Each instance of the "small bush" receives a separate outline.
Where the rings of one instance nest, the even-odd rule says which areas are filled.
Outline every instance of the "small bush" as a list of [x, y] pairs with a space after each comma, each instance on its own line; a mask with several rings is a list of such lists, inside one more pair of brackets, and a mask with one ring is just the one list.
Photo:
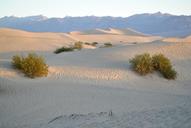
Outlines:
[[152, 58], [153, 63], [153, 67], [156, 68], [154, 69], [160, 71], [164, 68], [168, 67], [172, 67], [170, 60], [167, 58], [162, 54], [156, 54], [158, 55], [154, 55]]
[[12, 63], [15, 68], [19, 69], [23, 68], [20, 66], [22, 66], [22, 62], [23, 58], [17, 55], [16, 55], [12, 57]]
[[146, 53], [141, 55], [137, 55], [132, 59], [130, 61], [131, 65], [132, 63], [132, 68], [141, 75], [145, 75], [149, 73], [153, 72], [152, 57], [151, 58], [150, 54]]
[[69, 52], [74, 50], [74, 48], [66, 47], [62, 47], [57, 49], [53, 52], [56, 54], [58, 54], [62, 52]]
[[18, 69], [22, 71], [25, 75], [31, 78], [38, 77], [47, 76], [48, 74], [48, 67], [45, 62], [43, 57], [38, 56], [35, 54], [31, 54], [30, 52], [27, 57], [13, 56], [12, 61], [13, 66]]
[[85, 42], [84, 44], [88, 45], [95, 46], [99, 43], [96, 42], [92, 42], [92, 43]]
[[174, 69], [170, 68], [166, 68], [161, 71], [161, 72], [164, 77], [164, 78], [169, 79], [176, 79], [177, 75], [177, 73]]
[[76, 49], [81, 50], [83, 47], [83, 42], [79, 41], [77, 42], [75, 42], [73, 48]]
[[109, 41], [108, 43], [104, 43], [104, 47], [112, 47], [113, 46]]
[[92, 45], [90, 43], [86, 42], [83, 44], [90, 45]]
[[159, 55], [154, 55], [152, 58], [153, 63], [153, 67], [156, 68], [154, 69], [162, 73], [163, 76], [168, 79], [175, 79], [177, 75], [177, 73], [172, 67], [172, 65], [169, 59], [162, 54], [157, 54]]
[[90, 45], [95, 46], [99, 43], [97, 42], [91, 42], [93, 43]]
[[130, 62], [132, 66], [135, 71], [142, 75], [145, 75], [152, 72], [154, 70], [158, 71], [165, 77], [163, 78], [172, 79], [176, 79], [177, 75], [177, 73], [172, 67], [172, 65], [169, 59], [162, 54], [157, 54], [151, 57], [150, 54], [146, 53], [140, 55], [136, 55], [131, 61], [130, 59]]

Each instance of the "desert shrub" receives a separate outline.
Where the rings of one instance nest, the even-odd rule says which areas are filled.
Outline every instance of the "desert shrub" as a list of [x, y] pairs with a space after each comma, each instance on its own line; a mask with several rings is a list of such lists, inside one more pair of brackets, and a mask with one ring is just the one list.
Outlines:
[[153, 67], [156, 68], [154, 69], [162, 73], [163, 76], [168, 79], [175, 79], [177, 75], [177, 73], [173, 68], [171, 63], [169, 59], [162, 54], [156, 54], [158, 55], [154, 55], [152, 58]]
[[20, 69], [21, 69], [22, 62], [23, 58], [17, 55], [16, 55], [12, 57], [12, 63], [15, 68]]
[[93, 43], [90, 45], [95, 46], [99, 43], [97, 42], [91, 42]]
[[145, 75], [149, 73], [153, 72], [152, 57], [149, 55], [151, 54], [145, 53], [141, 55], [137, 55], [132, 59], [130, 61], [131, 64], [133, 69], [141, 75]]
[[175, 69], [170, 68], [166, 67], [168, 68], [163, 69], [161, 72], [164, 77], [164, 78], [169, 79], [176, 79], [177, 75], [177, 71], [176, 73]]
[[62, 52], [69, 52], [74, 50], [74, 48], [66, 47], [62, 47], [57, 49], [53, 52], [56, 54], [58, 54]]
[[90, 45], [91, 45], [91, 43], [86, 42], [83, 44]]
[[47, 76], [48, 74], [48, 65], [46, 65], [46, 64], [43, 57], [39, 56], [35, 54], [30, 53], [27, 57], [13, 56], [12, 61], [12, 65], [13, 63], [14, 67], [20, 70], [27, 76], [31, 78], [38, 77]]
[[104, 47], [112, 47], [113, 46], [109, 41], [108, 43], [104, 43]]
[[96, 42], [92, 42], [92, 43], [85, 42], [84, 44], [88, 45], [95, 46], [99, 43]]
[[162, 54], [159, 54], [153, 55], [151, 58], [150, 54], [146, 53], [140, 55], [136, 55], [132, 60], [131, 58], [130, 62], [132, 66], [135, 71], [142, 75], [145, 75], [152, 72], [154, 70], [158, 71], [165, 77], [163, 78], [172, 79], [176, 79], [177, 75], [177, 72], [173, 68], [171, 63], [169, 59]]
[[153, 55], [152, 59], [153, 63], [152, 61], [153, 65], [153, 66], [155, 69], [156, 70], [160, 71], [164, 68], [168, 67], [172, 67], [170, 60], [162, 54], [155, 54], [157, 55]]
[[75, 42], [73, 48], [76, 49], [81, 50], [83, 47], [83, 42], [79, 41], [77, 42]]

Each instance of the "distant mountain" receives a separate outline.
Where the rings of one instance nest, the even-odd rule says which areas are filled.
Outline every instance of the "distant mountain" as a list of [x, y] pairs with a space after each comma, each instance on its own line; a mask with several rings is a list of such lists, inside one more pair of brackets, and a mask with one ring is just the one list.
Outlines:
[[163, 14], [159, 12], [158, 13], [150, 14], [143, 14], [135, 15], [128, 17], [128, 25], [132, 28], [136, 30], [141, 32], [150, 34], [154, 35], [167, 36], [179, 36], [179, 37], [191, 35], [191, 16], [179, 16], [167, 14]]
[[127, 28], [131, 28], [142, 33], [154, 35], [164, 36], [168, 37], [169, 36], [177, 36], [179, 37], [191, 35], [191, 16], [185, 16], [183, 15], [179, 16], [178, 16], [159, 12], [151, 14], [147, 13], [143, 14], [138, 14], [128, 17], [125, 18], [121, 17], [112, 17], [108, 16], [100, 17], [93, 16], [75, 17], [54, 18], [48, 18], [42, 15], [25, 17], [15, 17], [13, 16], [0, 18], [0, 27], [3, 28], [3, 27], [19, 29], [28, 31], [37, 32], [62, 32], [81, 31], [90, 30], [100, 28], [100, 29], [117, 28], [122, 29]]

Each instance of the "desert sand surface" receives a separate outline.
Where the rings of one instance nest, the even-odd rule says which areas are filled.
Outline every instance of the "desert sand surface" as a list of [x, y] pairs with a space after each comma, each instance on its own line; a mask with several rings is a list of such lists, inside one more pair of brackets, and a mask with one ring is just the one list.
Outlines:
[[[115, 30], [114, 33], [103, 32], [103, 34], [82, 34], [82, 32], [64, 33], [34, 33], [17, 30], [7, 29], [1, 29], [0, 32], [0, 128], [160, 128], [190, 128], [191, 126], [191, 48], [190, 42], [174, 42], [168, 41], [160, 37], [144, 36], [120, 33], [119, 30]], [[141, 76], [134, 72], [130, 67], [129, 60], [137, 54], [141, 54], [147, 52], [151, 54], [162, 53], [170, 59], [174, 67], [178, 71], [178, 76], [176, 80], [170, 80], [164, 79], [161, 75], [156, 72], [145, 76]], [[11, 64], [11, 57], [16, 54], [25, 55], [31, 51], [44, 56], [49, 67], [49, 73], [47, 77], [31, 79], [26, 77], [20, 72], [14, 69]], [[67, 52], [59, 54], [54, 54], [53, 51], [60, 46], [67, 46], [74, 42], [79, 40], [92, 42], [96, 41], [99, 43], [112, 42], [114, 47], [104, 48], [95, 47], [94, 49], [84, 48], [79, 51]]]
[[180, 38], [170, 37], [163, 40], [163, 41], [170, 42], [182, 42], [182, 43], [186, 42], [191, 43], [191, 36], [187, 36], [189, 37]]

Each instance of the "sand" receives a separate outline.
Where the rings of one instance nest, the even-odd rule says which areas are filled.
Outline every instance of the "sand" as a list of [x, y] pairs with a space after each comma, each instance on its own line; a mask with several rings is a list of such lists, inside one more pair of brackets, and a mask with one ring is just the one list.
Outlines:
[[[96, 35], [92, 34], [86, 35], [79, 34], [53, 33], [31, 33], [20, 31], [22, 38], [30, 35], [30, 38], [24, 39], [23, 42], [19, 39], [14, 38], [15, 44], [8, 38], [9, 32], [4, 36], [0, 38], [1, 47], [0, 58], [0, 128], [91, 128], [123, 128], [127, 127], [138, 128], [180, 128], [187, 128], [191, 127], [191, 84], [191, 44], [188, 42], [165, 42], [149, 36], [144, 36], [145, 40], [138, 42], [144, 37], [125, 35], [116, 35], [104, 34]], [[158, 72], [144, 76], [140, 76], [131, 70], [129, 61], [134, 55], [143, 53], [148, 52], [152, 54], [159, 53], [163, 53], [172, 60], [173, 65], [178, 72], [178, 76], [176, 80], [166, 80]], [[26, 77], [18, 71], [13, 69], [11, 65], [11, 57], [16, 54], [26, 54], [32, 50], [41, 55], [45, 56], [46, 61], [49, 66], [49, 77], [32, 79]], [[58, 54], [53, 53], [55, 47], [51, 46], [56, 42], [49, 41], [46, 45], [35, 38], [45, 36], [50, 37], [68, 39], [72, 41], [76, 38], [83, 40], [87, 39], [92, 41], [95, 39], [102, 40], [102, 35], [104, 40], [114, 40], [114, 46], [110, 48], [102, 48], [96, 47], [93, 49], [84, 49], [77, 51]], [[67, 42], [57, 42], [57, 45], [71, 45]], [[18, 34], [17, 30], [9, 30], [11, 35]], [[31, 41], [31, 48], [22, 43]], [[133, 43], [131, 38], [136, 39], [137, 43]], [[42, 51], [38, 48], [43, 46]], [[124, 42], [119, 41], [124, 38]], [[61, 37], [58, 34], [65, 35]]]

